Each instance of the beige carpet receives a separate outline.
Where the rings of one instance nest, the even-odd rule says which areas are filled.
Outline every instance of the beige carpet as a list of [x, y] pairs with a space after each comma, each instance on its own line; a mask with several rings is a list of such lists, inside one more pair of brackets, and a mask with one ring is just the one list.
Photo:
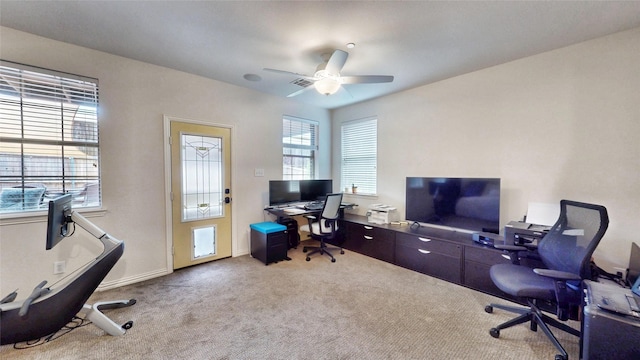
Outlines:
[[[16, 349], [11, 345], [0, 346], [0, 358], [7, 359], [516, 359], [553, 359], [556, 351], [541, 331], [532, 333], [526, 324], [502, 331], [500, 339], [493, 339], [488, 332], [491, 327], [514, 316], [498, 309], [492, 315], [484, 312], [484, 305], [503, 300], [348, 251], [332, 264], [327, 257], [315, 257], [308, 263], [300, 247], [289, 251], [290, 260], [266, 266], [250, 256], [225, 259], [176, 272], [171, 275], [142, 283], [94, 294], [91, 301], [136, 298], [138, 302], [133, 307], [105, 312], [117, 323], [134, 320], [134, 326], [122, 337], [109, 336], [92, 324], [78, 328], [53, 341], [25, 349]], [[578, 359], [579, 339], [556, 331], [559, 338], [569, 353], [570, 359]]]

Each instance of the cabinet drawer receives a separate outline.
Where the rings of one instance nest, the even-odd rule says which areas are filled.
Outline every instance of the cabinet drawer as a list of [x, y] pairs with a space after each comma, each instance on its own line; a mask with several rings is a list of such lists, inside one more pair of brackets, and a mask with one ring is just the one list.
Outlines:
[[[464, 278], [464, 285], [477, 290], [497, 296], [504, 297], [508, 295], [504, 293], [492, 282], [489, 272], [490, 270], [490, 265], [473, 261], [465, 261]], [[466, 255], [468, 249], [464, 251]]]
[[396, 240], [398, 245], [409, 248], [418, 249], [425, 251], [432, 252], [456, 258], [461, 258], [461, 246], [459, 245], [423, 236], [410, 235], [406, 234], [398, 234]]
[[491, 265], [501, 263], [510, 263], [509, 259], [504, 257], [502, 251], [496, 249], [470, 246], [465, 247], [465, 260], [477, 262], [482, 264]]
[[[405, 246], [398, 243], [396, 245], [396, 264], [403, 267], [452, 282], [461, 283], [461, 260], [460, 256], [451, 256], [418, 248]], [[458, 245], [458, 255], [460, 252], [460, 248]]]
[[393, 263], [395, 258], [395, 232], [389, 230], [367, 225], [352, 223], [346, 223], [346, 238], [343, 245], [346, 249], [379, 259], [384, 261]]

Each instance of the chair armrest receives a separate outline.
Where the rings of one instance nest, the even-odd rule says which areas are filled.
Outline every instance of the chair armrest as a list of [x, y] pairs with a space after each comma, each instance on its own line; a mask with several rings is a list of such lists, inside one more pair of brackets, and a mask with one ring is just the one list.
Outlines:
[[548, 269], [543, 269], [537, 268], [533, 270], [536, 274], [547, 277], [553, 278], [557, 280], [580, 280], [582, 279], [578, 276], [572, 273], [554, 270]]
[[505, 250], [511, 252], [526, 251], [529, 249], [528, 248], [521, 246], [514, 245], [510, 245], [494, 244], [494, 248], [501, 250]]

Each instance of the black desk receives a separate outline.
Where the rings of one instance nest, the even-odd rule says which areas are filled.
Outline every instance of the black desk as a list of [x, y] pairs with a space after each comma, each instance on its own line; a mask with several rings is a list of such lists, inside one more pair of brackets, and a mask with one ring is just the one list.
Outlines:
[[[282, 207], [284, 208], [276, 207], [264, 209], [269, 213], [277, 217], [277, 222], [280, 223], [282, 219], [288, 218], [292, 218], [296, 216], [300, 216], [311, 215], [319, 213], [323, 209], [315, 210], [310, 210], [300, 209], [292, 207]], [[295, 209], [299, 211], [293, 212], [287, 212], [286, 209]]]
[[[317, 215], [322, 212], [322, 209], [315, 210], [301, 209], [293, 207], [274, 207], [270, 208], [265, 208], [265, 211], [277, 217], [275, 221], [288, 227], [289, 236], [298, 236], [298, 239], [290, 239], [290, 243], [297, 244], [300, 240], [298, 231], [293, 231], [293, 227], [298, 228], [297, 221], [293, 218], [297, 216], [313, 215]], [[327, 243], [337, 246], [340, 246], [344, 241], [344, 227], [341, 222], [344, 218], [344, 210], [352, 208], [356, 206], [355, 204], [341, 204], [340, 211], [338, 233], [334, 239], [327, 241]], [[296, 211], [292, 213], [285, 211], [288, 209], [296, 209]]]
[[614, 283], [585, 281], [585, 292], [583, 312], [581, 347], [581, 356], [582, 360], [595, 359], [640, 359], [640, 318], [622, 315], [617, 313], [601, 309], [596, 305], [603, 298], [632, 292], [629, 288], [624, 288]]
[[[322, 210], [322, 208], [313, 210], [309, 209], [304, 209], [294, 206], [290, 206], [286, 207], [268, 207], [264, 210], [277, 217], [278, 222], [284, 218], [291, 218], [297, 216], [314, 215], [320, 213]], [[344, 218], [344, 210], [354, 208], [357, 204], [347, 203], [343, 203], [340, 207], [340, 218]], [[290, 209], [296, 210], [291, 212], [286, 211]]]

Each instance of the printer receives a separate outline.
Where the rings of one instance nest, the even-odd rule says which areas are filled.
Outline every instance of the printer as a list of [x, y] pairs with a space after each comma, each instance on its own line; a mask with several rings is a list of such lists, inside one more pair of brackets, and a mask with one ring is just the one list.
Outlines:
[[381, 224], [387, 224], [393, 221], [396, 221], [398, 216], [396, 210], [396, 208], [388, 205], [380, 204], [372, 204], [369, 208], [366, 214], [368, 219], [368, 223]]
[[538, 241], [547, 234], [551, 227], [546, 225], [540, 225], [517, 221], [510, 221], [505, 227], [504, 238], [505, 236], [505, 244], [511, 244], [525, 246], [537, 246]]

